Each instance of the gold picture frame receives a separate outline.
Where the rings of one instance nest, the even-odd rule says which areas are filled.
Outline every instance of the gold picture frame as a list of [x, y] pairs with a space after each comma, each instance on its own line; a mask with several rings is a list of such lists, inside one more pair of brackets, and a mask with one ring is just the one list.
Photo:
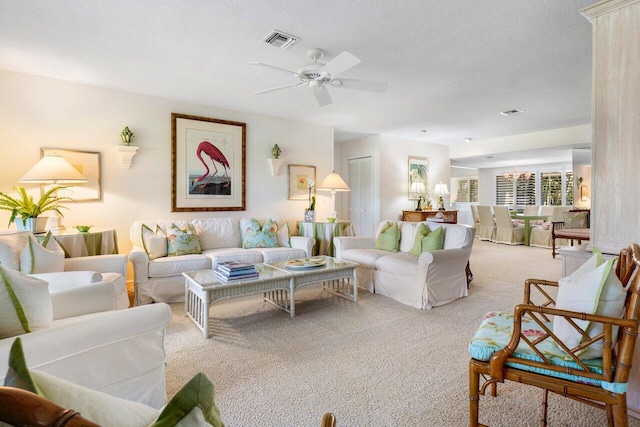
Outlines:
[[172, 180], [171, 184], [172, 212], [221, 211], [245, 211], [246, 123], [172, 113], [171, 118], [172, 139], [171, 152], [171, 162]]
[[[102, 201], [101, 180], [101, 152], [96, 152], [75, 150], [52, 148], [41, 148], [41, 157], [54, 154], [61, 156], [66, 160], [89, 181], [85, 183], [74, 184], [66, 190], [64, 195], [72, 198], [74, 202], [89, 202]], [[41, 185], [41, 192], [44, 193], [46, 185]]]
[[[310, 196], [314, 196], [317, 184], [316, 179], [316, 167], [308, 165], [296, 165], [290, 164], [288, 167], [288, 200], [308, 200]], [[306, 181], [308, 179], [313, 179], [314, 185], [310, 193]]]

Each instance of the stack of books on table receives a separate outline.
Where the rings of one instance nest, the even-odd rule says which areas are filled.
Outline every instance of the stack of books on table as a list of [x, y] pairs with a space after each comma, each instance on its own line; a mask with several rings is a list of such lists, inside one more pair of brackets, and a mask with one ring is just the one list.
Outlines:
[[216, 278], [220, 280], [221, 282], [226, 283], [252, 279], [257, 279], [259, 276], [254, 264], [239, 262], [235, 262], [226, 262], [218, 264], [215, 273]]

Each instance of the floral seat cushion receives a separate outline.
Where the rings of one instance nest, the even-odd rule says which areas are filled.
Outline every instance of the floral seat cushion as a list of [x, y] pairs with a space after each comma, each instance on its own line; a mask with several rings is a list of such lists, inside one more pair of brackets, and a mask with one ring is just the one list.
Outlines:
[[[513, 320], [514, 316], [512, 312], [489, 312], [474, 335], [469, 346], [469, 352], [471, 357], [477, 360], [488, 361], [495, 352], [501, 350], [509, 343], [513, 330]], [[577, 363], [564, 359], [568, 356], [550, 337], [537, 346], [538, 350], [553, 364], [558, 366], [569, 367], [576, 370], [583, 370]], [[543, 374], [578, 382], [587, 383], [593, 385], [604, 385], [601, 381], [575, 375], [561, 373], [549, 370], [509, 362], [507, 365], [515, 368]], [[531, 318], [524, 316], [522, 320], [522, 333], [530, 339], [534, 340], [544, 335], [545, 331]], [[544, 362], [525, 342], [521, 340], [513, 356], [527, 360]], [[582, 361], [596, 373], [602, 374], [602, 359], [591, 359]], [[545, 322], [545, 326], [553, 331], [553, 322]]]

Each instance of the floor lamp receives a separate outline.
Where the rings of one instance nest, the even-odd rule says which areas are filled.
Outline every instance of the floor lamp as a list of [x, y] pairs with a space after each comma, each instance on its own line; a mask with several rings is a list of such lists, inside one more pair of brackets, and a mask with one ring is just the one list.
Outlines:
[[[44, 184], [53, 185], [76, 184], [89, 182], [86, 178], [65, 159], [61, 156], [55, 154], [51, 154], [42, 157], [19, 181], [21, 183]], [[60, 215], [54, 212], [54, 216], [50, 218], [48, 229], [54, 231], [65, 229]]]
[[331, 214], [330, 218], [337, 219], [337, 212], [335, 211], [335, 193], [338, 191], [350, 191], [350, 189], [337, 172], [332, 171], [322, 182], [317, 188], [318, 190], [323, 191], [330, 191], [332, 196], [332, 207], [334, 210]]

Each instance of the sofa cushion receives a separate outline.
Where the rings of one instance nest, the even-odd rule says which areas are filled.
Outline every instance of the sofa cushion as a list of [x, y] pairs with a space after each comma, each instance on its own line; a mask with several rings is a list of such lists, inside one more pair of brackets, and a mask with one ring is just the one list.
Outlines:
[[283, 247], [278, 247], [276, 248], [261, 248], [256, 250], [261, 252], [263, 258], [262, 262], [267, 263], [274, 263], [288, 260], [298, 258], [306, 258], [306, 253], [304, 249], [289, 248]]
[[53, 311], [48, 286], [48, 282], [29, 276], [0, 264], [0, 339], [22, 334], [36, 330], [50, 327], [53, 320]]
[[463, 225], [451, 225], [434, 223], [429, 225], [432, 231], [439, 227], [442, 227], [444, 231], [444, 242], [443, 249], [456, 249], [460, 248], [471, 247], [472, 243], [472, 236], [471, 229]]
[[0, 233], [0, 263], [12, 269], [16, 270], [20, 270], [20, 255], [22, 251], [27, 244], [29, 237], [32, 233], [21, 231], [10, 231], [12, 232]]
[[278, 230], [276, 234], [278, 245], [280, 247], [291, 248], [290, 239], [291, 235], [290, 234], [290, 230], [288, 225], [289, 224], [285, 222], [278, 226]]
[[277, 230], [277, 224], [271, 219], [266, 220], [262, 226], [257, 219], [252, 218], [247, 221], [246, 225], [240, 224], [244, 231], [243, 240], [243, 248], [247, 249], [250, 248], [273, 248], [278, 246], [276, 234]]
[[64, 251], [54, 238], [48, 231], [41, 245], [33, 235], [29, 235], [27, 244], [23, 249], [20, 255], [20, 271], [26, 274], [41, 273], [60, 272], [64, 271], [65, 257]]
[[408, 252], [412, 255], [417, 257], [421, 254], [422, 250], [422, 241], [423, 237], [427, 236], [431, 231], [425, 223], [420, 223], [416, 231], [414, 239], [414, 243], [412, 247]]
[[342, 251], [341, 259], [358, 263], [360, 268], [364, 268], [375, 269], [377, 259], [385, 256], [389, 255], [389, 252], [377, 249], [350, 249]]
[[378, 258], [375, 263], [376, 270], [384, 272], [391, 273], [401, 276], [417, 277], [418, 271], [418, 263], [416, 258], [408, 253], [399, 252], [397, 253], [391, 254]]
[[167, 252], [169, 257], [192, 254], [198, 254], [202, 251], [194, 227], [190, 225], [184, 227], [180, 227], [174, 224], [172, 224], [167, 232], [167, 239], [168, 243]]
[[443, 227], [438, 227], [425, 236], [421, 240], [421, 253], [429, 251], [439, 250], [443, 249], [444, 239], [445, 235], [445, 231]]
[[564, 221], [564, 228], [589, 228], [588, 219], [588, 211], [580, 212], [573, 212], [569, 211], [567, 212], [562, 212], [563, 217]]
[[167, 236], [157, 225], [155, 232], [144, 223], [141, 228], [141, 239], [143, 247], [149, 258], [151, 260], [161, 257], [167, 256], [168, 252]]
[[401, 235], [399, 247], [399, 251], [408, 253], [412, 248], [415, 242], [415, 237], [418, 230], [422, 224], [426, 224], [422, 222], [399, 222], [398, 225], [401, 231]]
[[195, 228], [202, 250], [236, 247], [241, 247], [242, 243], [238, 218], [225, 217], [223, 218], [212, 218], [196, 219], [191, 222]]
[[165, 277], [179, 275], [183, 272], [207, 269], [211, 268], [211, 261], [209, 257], [201, 254], [192, 254], [173, 257], [165, 257], [154, 259], [149, 262], [149, 277]]
[[391, 252], [397, 252], [401, 235], [397, 223], [391, 223], [387, 222], [387, 225], [383, 226], [383, 227], [379, 235], [377, 236], [375, 244], [375, 249], [385, 250]]
[[219, 249], [214, 249], [205, 251], [201, 254], [205, 256], [211, 261], [211, 268], [216, 268], [219, 263], [233, 261], [245, 262], [254, 264], [263, 262], [263, 258], [262, 254], [259, 250], [255, 249], [231, 248], [223, 248]]

